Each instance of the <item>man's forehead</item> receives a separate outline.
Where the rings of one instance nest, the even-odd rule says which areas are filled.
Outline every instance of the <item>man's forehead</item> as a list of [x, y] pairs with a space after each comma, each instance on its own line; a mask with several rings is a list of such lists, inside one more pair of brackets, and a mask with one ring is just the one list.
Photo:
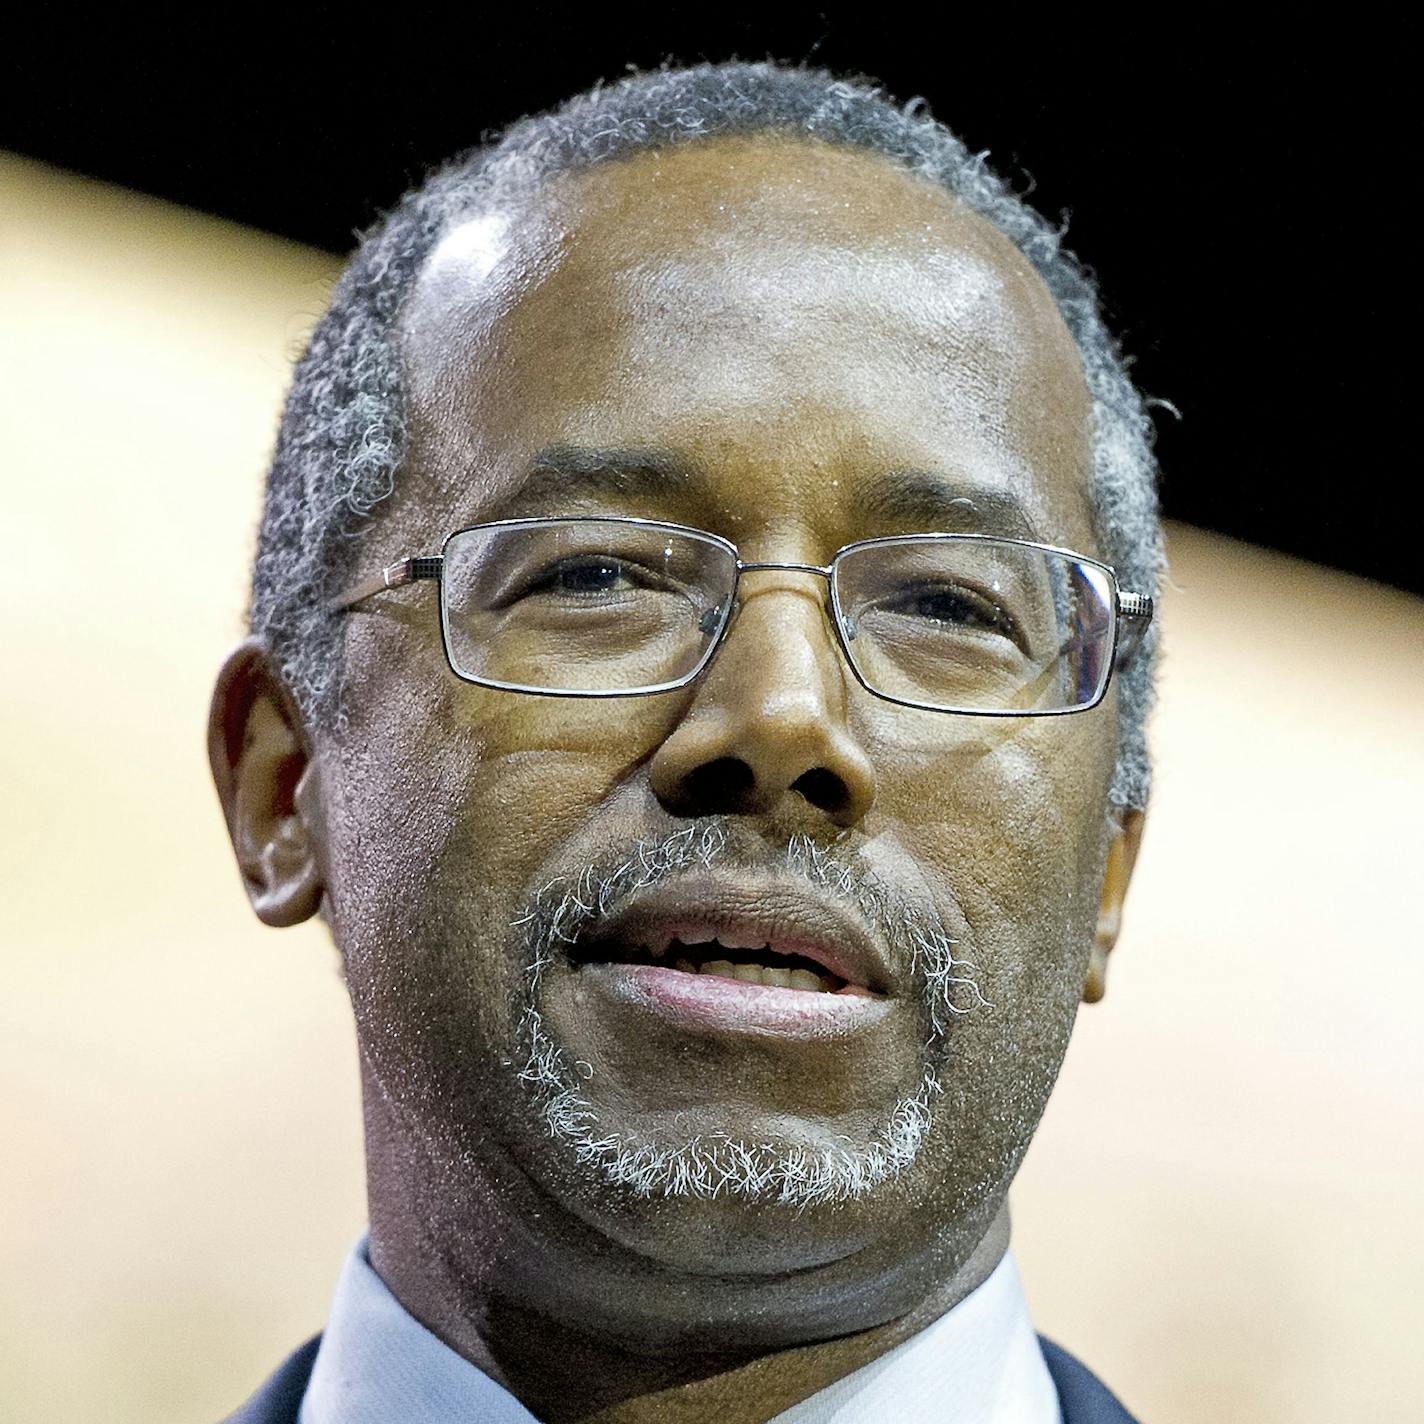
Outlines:
[[1024, 337], [1073, 345], [1052, 298], [1026, 258], [1001, 231], [947, 190], [873, 153], [775, 135], [706, 140], [646, 151], [523, 187], [497, 184], [484, 208], [452, 224], [427, 258], [406, 309], [406, 338], [418, 341], [423, 323], [437, 313], [480, 304], [491, 319], [557, 269], [594, 280], [604, 273], [644, 281], [657, 278], [660, 258], [694, 259], [708, 272], [724, 261], [774, 270], [786, 252], [860, 253], [857, 276], [872, 288], [879, 283], [899, 285], [911, 265], [932, 276], [960, 304], [996, 296], [1005, 312], [1025, 323]]
[[[489, 463], [479, 437], [496, 387], [512, 402], [569, 381], [568, 404], [578, 405], [598, 383], [587, 375], [596, 361], [605, 377], [655, 367], [671, 339], [696, 357], [659, 379], [668, 401], [715, 409], [777, 388], [789, 398], [806, 397], [839, 359], [846, 398], [877, 402], [900, 369], [940, 362], [935, 395], [942, 429], [1038, 424], [1001, 445], [1023, 450], [1046, 437], [1085, 455], [1089, 402], [1076, 347], [1044, 283], [1008, 238], [954, 195], [874, 154], [766, 135], [705, 141], [645, 152], [508, 195], [450, 227], [428, 259], [403, 314], [402, 337], [416, 439], [440, 448], [436, 462], [450, 474]], [[570, 431], [529, 432], [533, 444], [562, 443]], [[648, 432], [612, 431], [616, 443]]]

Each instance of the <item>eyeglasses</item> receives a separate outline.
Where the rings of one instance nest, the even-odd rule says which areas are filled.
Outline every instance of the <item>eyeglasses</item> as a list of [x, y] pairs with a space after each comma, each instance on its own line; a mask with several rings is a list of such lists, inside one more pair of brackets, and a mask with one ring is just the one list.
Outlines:
[[1047, 716], [1087, 710], [1103, 700], [1114, 666], [1124, 662], [1151, 622], [1154, 602], [1146, 595], [1120, 591], [1111, 567], [1070, 551], [1024, 540], [973, 534], [929, 533], [862, 540], [839, 548], [828, 565], [743, 561], [736, 546], [713, 533], [629, 516], [504, 519], [455, 530], [435, 556], [406, 556], [327, 604], [329, 613], [341, 613], [377, 592], [426, 578], [439, 580], [441, 637], [451, 670], [464, 681], [490, 688], [552, 696], [607, 697], [650, 695], [687, 686], [707, 668], [734, 619], [742, 576], [765, 571], [795, 572], [827, 579], [831, 620], [846, 661], [865, 690], [892, 703], [935, 711], [991, 716]]

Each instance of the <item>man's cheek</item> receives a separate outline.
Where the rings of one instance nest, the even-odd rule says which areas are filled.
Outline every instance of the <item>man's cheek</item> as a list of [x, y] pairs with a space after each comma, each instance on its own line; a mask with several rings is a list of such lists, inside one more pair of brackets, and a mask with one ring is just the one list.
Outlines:
[[[641, 758], [630, 764], [606, 740], [601, 748], [575, 749], [564, 747], [533, 748], [494, 757], [464, 769], [463, 814], [451, 820], [448, 839], [465, 847], [486, 880], [511, 896], [522, 909], [529, 897], [543, 887], [528, 880], [562, 843], [577, 836], [585, 840], [590, 820], [596, 820], [604, 832], [600, 841], [616, 840], [621, 830], [617, 806], [628, 798], [627, 793]], [[557, 864], [556, 873], [580, 869]]]
[[670, 693], [641, 697], [587, 698], [549, 696], [487, 689], [452, 681], [441, 700], [438, 725], [443, 729], [462, 729], [479, 739], [483, 759], [496, 764], [516, 758], [554, 754], [589, 756], [609, 764], [625, 766], [647, 757], [672, 731], [688, 694]]
[[914, 818], [906, 802], [905, 849], [958, 904], [971, 929], [983, 974], [1024, 987], [1024, 980], [1060, 975], [1076, 954], [1096, 915], [1091, 893], [1092, 873], [1100, 858], [1105, 808], [1101, 788], [1090, 775], [1094, 758], [1076, 754], [1062, 735], [1007, 738], [980, 756], [957, 756], [953, 775], [937, 781], [929, 797], [921, 781], [919, 804], [933, 809]]

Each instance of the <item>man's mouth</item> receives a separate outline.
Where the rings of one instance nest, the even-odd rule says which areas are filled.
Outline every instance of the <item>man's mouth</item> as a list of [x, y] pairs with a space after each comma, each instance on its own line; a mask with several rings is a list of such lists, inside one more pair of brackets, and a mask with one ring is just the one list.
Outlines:
[[810, 954], [783, 951], [769, 942], [749, 943], [732, 932], [693, 927], [655, 937], [654, 943], [626, 944], [604, 940], [591, 945], [586, 953], [574, 956], [580, 963], [613, 962], [664, 967], [688, 974], [707, 975], [771, 987], [808, 992], [872, 995], [872, 991], [864, 985], [849, 982]]
[[755, 879], [734, 884], [721, 877], [686, 879], [637, 895], [631, 905], [596, 927], [575, 946], [571, 957], [576, 965], [617, 964], [652, 967], [703, 977], [707, 976], [800, 993], [884, 998], [893, 988], [883, 955], [859, 921], [836, 906], [782, 882], [759, 883]]
[[592, 921], [569, 947], [574, 1000], [582, 1012], [610, 1013], [620, 1038], [654, 1031], [652, 1025], [733, 1039], [800, 1041], [808, 1051], [821, 1052], [827, 1042], [878, 1034], [886, 1018], [901, 1011], [905, 993], [880, 939], [850, 905], [786, 873], [716, 870], [685, 874], [636, 891], [618, 907]]

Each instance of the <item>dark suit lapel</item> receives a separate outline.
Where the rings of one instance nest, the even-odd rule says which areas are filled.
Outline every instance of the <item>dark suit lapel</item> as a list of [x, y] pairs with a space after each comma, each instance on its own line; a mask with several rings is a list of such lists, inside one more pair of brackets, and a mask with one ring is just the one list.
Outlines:
[[276, 1371], [248, 1401], [224, 1420], [221, 1424], [296, 1424], [301, 1403], [311, 1374], [321, 1337], [317, 1335], [293, 1352]]
[[1103, 1384], [1078, 1359], [1040, 1334], [1038, 1338], [1049, 1371], [1059, 1395], [1063, 1424], [1137, 1424], [1133, 1418]]

